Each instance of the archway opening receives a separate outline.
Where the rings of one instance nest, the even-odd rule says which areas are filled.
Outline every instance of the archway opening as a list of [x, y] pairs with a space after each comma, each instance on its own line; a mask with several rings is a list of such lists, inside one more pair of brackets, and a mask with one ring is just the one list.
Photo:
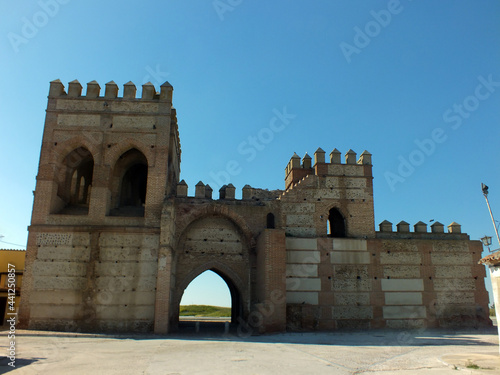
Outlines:
[[179, 306], [179, 328], [181, 331], [210, 332], [227, 333], [231, 323], [236, 323], [242, 309], [240, 295], [234, 283], [223, 273], [215, 269], [210, 269], [198, 275], [198, 276], [191, 281], [184, 291]]
[[92, 184], [94, 164], [94, 160], [91, 153], [85, 147], [79, 147], [67, 155], [63, 161], [60, 171], [58, 189], [57, 195], [60, 199], [61, 214], [88, 214]]
[[332, 208], [329, 212], [327, 227], [327, 233], [329, 237], [335, 237], [339, 238], [346, 237], [346, 229], [345, 220], [342, 214], [336, 208]]
[[113, 207], [110, 211], [110, 216], [144, 216], [145, 210], [147, 190], [148, 168], [147, 158], [137, 149], [131, 149], [120, 156], [116, 164], [113, 172], [112, 191], [112, 201]]
[[122, 180], [120, 199], [120, 207], [143, 207], [146, 200], [147, 178], [147, 166], [143, 164], [135, 164], [128, 169]]

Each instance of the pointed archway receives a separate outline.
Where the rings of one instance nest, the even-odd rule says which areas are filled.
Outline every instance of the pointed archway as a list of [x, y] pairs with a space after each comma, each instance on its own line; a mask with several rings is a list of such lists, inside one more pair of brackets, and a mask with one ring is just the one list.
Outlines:
[[231, 296], [231, 322], [235, 323], [247, 316], [250, 310], [251, 290], [250, 265], [254, 255], [250, 252], [248, 244], [240, 227], [229, 217], [211, 214], [196, 219], [189, 224], [181, 235], [175, 252], [173, 262], [175, 266], [175, 278], [169, 305], [169, 331], [175, 331], [179, 325], [179, 306], [184, 292], [190, 283], [198, 276], [208, 270], [215, 272], [226, 284]]
[[[243, 312], [243, 307], [241, 294], [238, 288], [232, 280], [227, 274], [215, 267], [212, 267], [200, 272], [189, 281], [182, 291], [175, 307], [176, 312], [175, 317], [176, 321], [172, 322], [174, 327], [181, 328], [192, 328], [192, 322], [203, 322], [211, 324], [212, 329], [218, 322], [223, 325], [228, 320], [232, 325], [236, 325], [241, 317]], [[218, 285], [215, 292], [219, 293], [228, 293], [229, 295], [227, 299], [230, 305], [230, 319], [219, 319], [215, 318], [211, 319], [192, 318], [186, 319], [180, 319], [180, 313], [181, 307], [186, 290], [200, 277], [207, 272], [211, 272], [217, 275], [225, 285], [228, 288], [225, 290]], [[214, 285], [205, 285], [206, 287], [210, 288]], [[222, 332], [222, 328], [218, 329]], [[209, 302], [208, 305], [213, 305]]]

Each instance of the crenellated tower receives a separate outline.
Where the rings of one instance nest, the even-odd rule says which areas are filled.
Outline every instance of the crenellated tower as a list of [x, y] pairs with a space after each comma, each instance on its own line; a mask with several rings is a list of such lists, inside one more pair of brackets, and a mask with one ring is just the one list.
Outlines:
[[[285, 170], [285, 181], [286, 191], [280, 199], [284, 202], [295, 202], [296, 206], [284, 205], [283, 213], [287, 217], [283, 220], [287, 225], [285, 229], [287, 234], [293, 236], [311, 237], [318, 236], [345, 237], [375, 237], [373, 194], [373, 183], [371, 154], [367, 151], [363, 152], [357, 161], [355, 151], [349, 150], [345, 155], [345, 163], [341, 163], [341, 153], [336, 148], [330, 153], [329, 162], [325, 160], [325, 151], [319, 147], [314, 154], [314, 160], [306, 153], [302, 159], [295, 153], [291, 158]], [[304, 206], [301, 215], [297, 215], [296, 210], [297, 205]]]
[[62, 216], [78, 216], [78, 223], [84, 215], [89, 224], [104, 223], [112, 217], [144, 217], [147, 224], [159, 225], [163, 199], [175, 191], [180, 172], [180, 144], [175, 110], [172, 106], [173, 87], [167, 82], [160, 87], [160, 92], [149, 82], [142, 86], [142, 98], [136, 98], [136, 86], [131, 82], [124, 84], [122, 97], [118, 96], [119, 87], [112, 81], [107, 83], [103, 95], [97, 81], [88, 82], [86, 96], [82, 95], [82, 85], [76, 80], [70, 82], [67, 92], [60, 80], [54, 80], [50, 85], [47, 111], [35, 197], [35, 204], [32, 224], [57, 223]]
[[106, 83], [104, 93], [96, 81], [89, 82], [84, 96], [81, 84], [76, 80], [69, 83], [67, 91], [61, 81], [55, 79], [50, 86], [31, 224], [29, 228], [24, 293], [20, 315], [20, 324], [37, 329], [52, 329], [98, 331], [128, 330], [149, 331], [153, 329], [156, 281], [163, 203], [165, 198], [174, 195], [179, 179], [181, 154], [176, 112], [172, 105], [173, 87], [167, 82], [161, 85], [159, 93], [150, 82], [142, 85], [142, 96], [137, 98], [135, 85], [130, 81], [123, 86], [123, 95], [119, 97], [119, 86], [113, 81]]

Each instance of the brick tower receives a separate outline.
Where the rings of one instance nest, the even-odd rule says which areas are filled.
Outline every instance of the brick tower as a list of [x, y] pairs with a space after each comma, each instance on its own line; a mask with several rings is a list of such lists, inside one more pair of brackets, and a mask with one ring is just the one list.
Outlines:
[[175, 192], [180, 172], [180, 144], [175, 110], [172, 106], [173, 87], [167, 82], [161, 86], [159, 94], [151, 83], [142, 85], [142, 98], [136, 98], [136, 86], [131, 82], [124, 85], [123, 96], [118, 96], [119, 87], [113, 82], [106, 83], [104, 96], [99, 85], [95, 80], [87, 84], [86, 96], [82, 96], [82, 85], [76, 80], [69, 83], [68, 92], [58, 79], [50, 83], [47, 111], [27, 250], [27, 268], [20, 324], [36, 329], [127, 330], [151, 331], [153, 323], [159, 237], [163, 199]]

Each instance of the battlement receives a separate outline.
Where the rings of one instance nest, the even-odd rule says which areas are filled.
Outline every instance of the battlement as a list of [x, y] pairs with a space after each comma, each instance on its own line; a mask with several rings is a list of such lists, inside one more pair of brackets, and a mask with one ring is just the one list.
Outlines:
[[[284, 192], [280, 190], [271, 190], [254, 188], [249, 185], [245, 185], [242, 189], [242, 200], [244, 201], [257, 200], [255, 201], [274, 200], [276, 199]], [[209, 185], [199, 181], [195, 186], [195, 198], [212, 200], [213, 190]], [[222, 186], [219, 190], [219, 200], [234, 201], [236, 200], [235, 196], [236, 190], [235, 186], [232, 184]], [[188, 186], [184, 179], [178, 183], [176, 195], [179, 198], [188, 198]]]
[[74, 129], [78, 127], [95, 130], [105, 128], [113, 132], [137, 130], [157, 133], [162, 129], [168, 131], [170, 128], [179, 140], [176, 111], [172, 105], [173, 87], [167, 82], [161, 85], [159, 93], [153, 84], [149, 82], [142, 85], [142, 96], [137, 98], [137, 89], [134, 83], [130, 82], [123, 85], [123, 95], [119, 96], [120, 89], [116, 83], [112, 81], [105, 84], [105, 89], [101, 90], [99, 83], [95, 81], [88, 82], [84, 96], [82, 91], [83, 87], [78, 80], [69, 82], [67, 92], [59, 79], [50, 82], [47, 111], [52, 113], [51, 118], [54, 122], [47, 122], [46, 127], [69, 128]]
[[453, 235], [460, 237], [467, 234], [462, 234], [461, 229], [461, 225], [455, 222], [453, 222], [447, 226], [448, 232], [445, 233], [443, 224], [437, 221], [430, 225], [432, 232], [428, 232], [427, 224], [421, 221], [417, 222], [413, 227], [413, 232], [410, 231], [410, 224], [404, 221], [400, 221], [396, 226], [396, 232], [393, 231], [393, 224], [385, 219], [384, 221], [379, 224], [379, 232], [377, 233], [377, 237], [382, 238], [391, 238], [395, 236], [404, 236], [404, 238], [408, 238], [408, 236], [423, 236], [424, 238], [435, 235], [437, 236], [442, 235], [446, 236]]
[[56, 79], [50, 83], [49, 98], [71, 98], [94, 99], [103, 99], [110, 100], [114, 99], [129, 100], [155, 101], [172, 103], [173, 87], [168, 81], [162, 84], [158, 93], [153, 85], [150, 81], [142, 85], [142, 95], [140, 99], [136, 97], [137, 88], [135, 84], [130, 81], [123, 86], [123, 97], [118, 97], [119, 87], [115, 82], [111, 81], [105, 84], [104, 96], [101, 96], [101, 86], [95, 80], [87, 83], [86, 95], [82, 96], [82, 86], [78, 80], [71, 81], [68, 85], [67, 93], [64, 86], [60, 80]]
[[345, 164], [342, 164], [341, 157], [341, 152], [335, 148], [329, 155], [331, 161], [325, 162], [325, 151], [319, 147], [314, 154], [314, 164], [311, 156], [306, 153], [302, 159], [295, 153], [291, 158], [285, 169], [285, 182], [286, 190], [308, 175], [329, 176], [335, 176], [372, 177], [371, 167], [372, 165], [372, 155], [366, 150], [361, 154], [358, 160], [356, 160], [356, 154], [351, 148], [345, 155]]

